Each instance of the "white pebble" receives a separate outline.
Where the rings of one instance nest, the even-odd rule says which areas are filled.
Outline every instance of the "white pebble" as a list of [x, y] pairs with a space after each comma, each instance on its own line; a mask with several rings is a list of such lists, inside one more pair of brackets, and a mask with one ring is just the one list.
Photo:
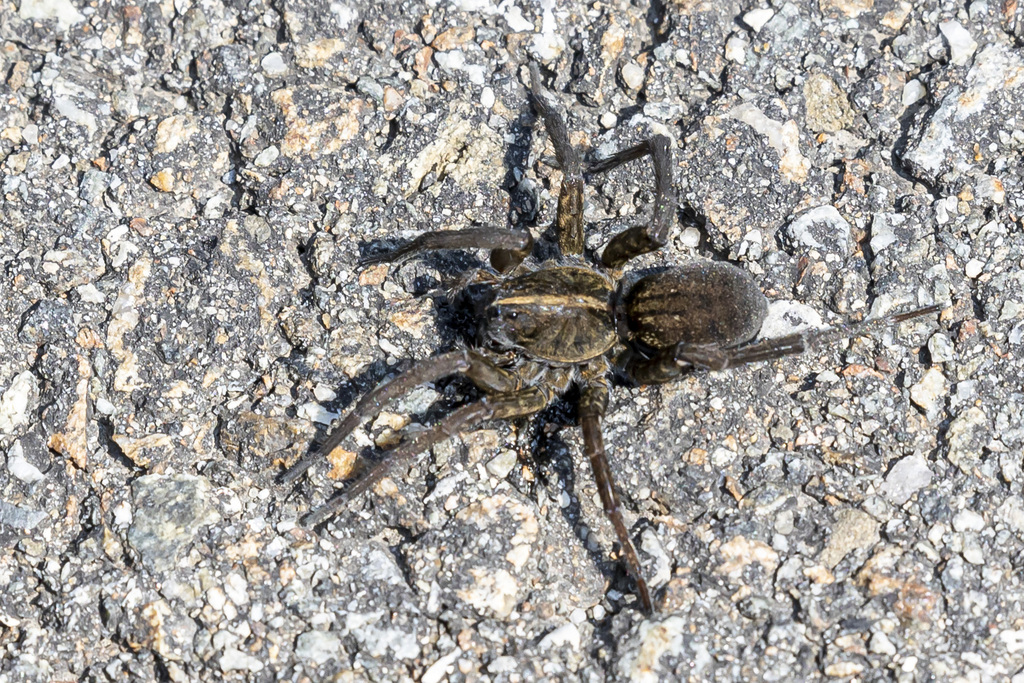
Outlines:
[[461, 50], [453, 50], [445, 52], [435, 52], [434, 59], [443, 70], [450, 72], [463, 69], [465, 65], [465, 53]]
[[493, 476], [499, 479], [503, 479], [508, 476], [516, 465], [518, 460], [516, 452], [510, 449], [506, 449], [490, 460], [486, 465], [487, 471]]
[[224, 589], [228, 597], [237, 605], [242, 605], [248, 603], [249, 599], [247, 582], [241, 575], [236, 572], [231, 572], [225, 577]]
[[209, 606], [216, 611], [221, 611], [226, 603], [227, 597], [223, 590], [219, 586], [214, 586], [207, 591], [206, 600]]
[[737, 35], [733, 35], [727, 41], [725, 48], [725, 56], [727, 60], [740, 64], [744, 64], [746, 60], [747, 48], [749, 44], [745, 39]]
[[271, 76], [280, 76], [287, 73], [288, 68], [284, 61], [283, 56], [280, 52], [270, 52], [261, 61], [261, 66], [266, 73]]
[[983, 517], [979, 514], [973, 511], [964, 509], [957, 513], [953, 518], [952, 523], [955, 530], [959, 532], [968, 531], [981, 531], [985, 526], [985, 522]]
[[492, 108], [495, 102], [495, 95], [493, 89], [489, 87], [484, 87], [481, 92], [480, 99], [480, 104], [484, 107], [488, 109]]
[[951, 341], [948, 336], [941, 332], [933, 335], [929, 340], [927, 346], [933, 363], [941, 363], [948, 362], [956, 358], [956, 352]]
[[896, 654], [896, 648], [884, 633], [877, 631], [871, 635], [869, 643], [869, 650], [874, 653], [889, 656]]
[[4, 392], [0, 402], [0, 433], [10, 433], [18, 426], [28, 421], [28, 407], [31, 396], [38, 393], [37, 382], [32, 372], [26, 370], [18, 375], [14, 379]]
[[1005, 190], [1001, 181], [997, 178], [988, 175], [984, 175], [977, 179], [975, 190], [976, 197], [991, 199], [993, 203], [1002, 205], [1005, 200]]
[[233, 648], [227, 648], [218, 662], [222, 671], [226, 672], [233, 671], [242, 671], [259, 672], [264, 668], [264, 664], [260, 660], [237, 649]]
[[421, 678], [422, 683], [438, 683], [447, 678], [447, 668], [453, 665], [461, 651], [458, 647], [446, 655], [441, 657], [428, 667]]
[[559, 647], [566, 644], [570, 644], [574, 650], [578, 650], [580, 643], [580, 634], [578, 629], [573, 623], [567, 623], [555, 629], [543, 637], [538, 644], [538, 649], [542, 651], [552, 647]]
[[982, 273], [985, 263], [979, 260], [971, 258], [965, 266], [965, 274], [968, 278], [973, 279], [977, 278]]
[[260, 152], [255, 158], [254, 163], [257, 167], [266, 167], [270, 165], [280, 157], [280, 151], [276, 146], [271, 145]]
[[327, 402], [334, 400], [337, 396], [335, 391], [323, 383], [318, 383], [314, 388], [313, 392], [315, 397], [318, 401]]
[[814, 328], [819, 328], [823, 326], [820, 314], [811, 306], [791, 300], [780, 299], [769, 303], [767, 316], [763, 322], [758, 338], [766, 339], [781, 337]]
[[644, 70], [640, 66], [633, 62], [628, 62], [622, 66], [620, 73], [624, 83], [631, 90], [637, 90], [643, 85], [644, 79]]
[[966, 65], [974, 54], [978, 46], [969, 33], [961, 24], [955, 21], [947, 21], [939, 24], [940, 31], [946, 39], [950, 49], [950, 62], [955, 65]]
[[940, 368], [934, 367], [926, 371], [919, 381], [910, 388], [911, 401], [927, 412], [928, 419], [935, 419], [943, 406], [947, 392], [947, 381]]
[[984, 553], [976, 537], [971, 536], [964, 539], [962, 554], [965, 560], [969, 563], [976, 566], [985, 565]]
[[297, 410], [297, 416], [320, 424], [329, 425], [341, 415], [335, 412], [331, 412], [321, 405], [313, 401], [302, 404]]
[[1008, 653], [1013, 654], [1020, 652], [1024, 652], [1024, 630], [1019, 629], [1014, 630], [1007, 629], [1000, 632], [999, 637], [1002, 641]]
[[717, 468], [724, 468], [735, 460], [738, 454], [734, 451], [724, 447], [717, 447], [710, 457], [713, 466]]
[[338, 657], [342, 647], [341, 639], [337, 633], [315, 630], [311, 630], [298, 636], [296, 646], [295, 655], [300, 659], [318, 666]]
[[933, 476], [926, 458], [917, 454], [902, 459], [894, 465], [879, 488], [879, 492], [891, 502], [896, 505], [902, 505], [910, 499], [914, 493], [930, 484]]
[[904, 108], [917, 102], [926, 96], [927, 90], [923, 84], [918, 79], [912, 79], [905, 84], [902, 93], [901, 101]]
[[105, 302], [106, 298], [93, 283], [87, 283], [76, 287], [76, 291], [83, 302], [88, 303], [101, 304]]
[[770, 8], [760, 8], [749, 11], [742, 16], [742, 21], [755, 32], [759, 32], [763, 27], [774, 15], [774, 10]]
[[95, 407], [98, 412], [105, 415], [113, 415], [116, 410], [115, 406], [108, 400], [102, 397], [97, 397], [95, 403]]
[[684, 246], [693, 249], [698, 248], [701, 237], [701, 231], [691, 225], [683, 230], [680, 236], [680, 243]]
[[7, 466], [10, 473], [23, 482], [27, 484], [32, 484], [42, 480], [45, 478], [44, 474], [24, 457], [22, 444], [19, 442], [14, 443], [8, 451], [7, 456]]
[[518, 667], [519, 663], [514, 657], [508, 656], [498, 656], [488, 664], [487, 669], [488, 673], [495, 674], [514, 672]]

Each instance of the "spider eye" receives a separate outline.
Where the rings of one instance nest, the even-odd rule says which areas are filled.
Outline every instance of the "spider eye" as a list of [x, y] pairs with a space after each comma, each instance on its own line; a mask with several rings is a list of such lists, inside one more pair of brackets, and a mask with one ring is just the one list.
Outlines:
[[513, 311], [509, 313], [508, 318], [511, 320], [515, 320], [519, 317], [519, 313], [515, 311]]

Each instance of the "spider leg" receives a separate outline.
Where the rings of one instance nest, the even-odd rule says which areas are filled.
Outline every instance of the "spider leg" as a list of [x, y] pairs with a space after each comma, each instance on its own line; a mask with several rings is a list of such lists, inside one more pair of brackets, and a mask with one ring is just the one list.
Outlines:
[[634, 359], [625, 369], [640, 384], [660, 383], [669, 381], [692, 369], [722, 370], [746, 364], [801, 354], [818, 343], [861, 335], [877, 327], [893, 325], [940, 311], [941, 306], [931, 305], [903, 313], [853, 322], [842, 323], [828, 328], [810, 330], [728, 349], [682, 343], [660, 351], [650, 359]]
[[554, 105], [547, 98], [547, 94], [542, 85], [539, 69], [536, 63], [531, 63], [529, 67], [531, 76], [531, 90], [534, 107], [544, 121], [545, 127], [555, 151], [558, 166], [563, 174], [559, 195], [556, 219], [559, 247], [563, 255], [577, 255], [583, 253], [584, 243], [583, 208], [583, 188], [584, 184], [581, 158], [579, 152], [571, 145], [565, 121]]
[[617, 234], [607, 245], [602, 255], [602, 263], [608, 268], [618, 268], [634, 257], [659, 249], [666, 244], [673, 221], [677, 200], [672, 175], [672, 159], [668, 137], [661, 135], [656, 135], [648, 140], [635, 146], [621, 150], [609, 157], [590, 164], [586, 173], [598, 173], [605, 172], [620, 165], [647, 155], [652, 157], [655, 179], [655, 198], [653, 214], [649, 224], [630, 227]]
[[580, 403], [580, 420], [585, 450], [591, 464], [604, 511], [614, 528], [620, 544], [626, 567], [636, 584], [638, 598], [645, 613], [649, 614], [653, 613], [653, 606], [647, 584], [643, 576], [639, 560], [623, 518], [613, 478], [604, 447], [600, 421], [606, 412], [609, 392], [606, 378], [602, 377], [588, 382], [583, 390]]
[[[401, 263], [422, 252], [449, 249], [469, 249], [478, 248], [492, 250], [492, 263], [494, 254], [501, 252], [516, 255], [521, 255], [514, 265], [518, 265], [533, 249], [533, 239], [529, 231], [521, 230], [502, 229], [491, 227], [475, 227], [460, 230], [425, 232], [408, 243], [393, 250], [360, 258], [359, 266], [366, 266], [381, 263]], [[500, 272], [507, 270], [494, 264]]]
[[301, 522], [308, 526], [315, 526], [332, 516], [387, 475], [393, 468], [463, 430], [492, 419], [509, 419], [531, 415], [543, 409], [549, 402], [550, 396], [538, 388], [532, 387], [520, 391], [486, 396], [478, 401], [459, 408], [431, 427], [419, 433], [383, 454], [383, 458], [362, 472], [336, 493], [323, 505], [305, 516]]
[[[590, 175], [607, 172], [630, 161], [636, 160], [648, 155], [652, 154], [652, 140], [646, 140], [636, 145], [618, 151], [605, 158], [589, 162], [586, 167], [585, 174]], [[663, 139], [667, 142], [667, 138], [659, 135], [654, 137]]]
[[388, 402], [407, 393], [414, 387], [457, 373], [463, 374], [479, 388], [493, 392], [510, 392], [518, 388], [519, 380], [513, 374], [501, 368], [480, 353], [470, 350], [460, 350], [439, 355], [419, 362], [400, 375], [379, 385], [375, 389], [364, 395], [326, 440], [293, 464], [278, 477], [278, 483], [291, 484], [324, 455], [332, 452], [366, 418], [381, 411]]

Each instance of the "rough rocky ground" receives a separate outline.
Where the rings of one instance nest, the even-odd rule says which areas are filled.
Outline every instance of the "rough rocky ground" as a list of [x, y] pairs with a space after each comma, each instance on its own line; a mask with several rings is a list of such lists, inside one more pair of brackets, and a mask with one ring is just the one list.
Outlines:
[[[891, 0], [598, 2], [502, 0], [91, 3], [9, 0], [0, 4], [0, 450], [0, 681], [421, 680], [1024, 681], [1024, 428], [1024, 167], [1024, 8], [1014, 0], [897, 3]], [[356, 268], [359, 255], [425, 231], [481, 224], [530, 226], [548, 255], [559, 172], [541, 162], [552, 153], [526, 99], [526, 61], [539, 59], [580, 145], [600, 155], [659, 131], [673, 137], [680, 206], [670, 246], [632, 266], [634, 272], [698, 257], [731, 258], [750, 271], [774, 304], [768, 333], [937, 302], [943, 314], [785, 360], [719, 373], [699, 373], [662, 388], [617, 387], [604, 432], [659, 611], [647, 619], [636, 609], [582, 453], [570, 401], [524, 424], [492, 424], [444, 443], [318, 530], [296, 524], [350, 466], [344, 453], [294, 488], [275, 484], [275, 474], [325, 433], [327, 423], [370, 387], [412, 361], [459, 345], [473, 328], [446, 294], [482, 254], [439, 254], [398, 267]], [[645, 162], [597, 178], [588, 195], [589, 248], [599, 251], [617, 229], [645, 218], [653, 194]], [[372, 451], [474, 395], [454, 380], [421, 389], [352, 437], [352, 452]]]

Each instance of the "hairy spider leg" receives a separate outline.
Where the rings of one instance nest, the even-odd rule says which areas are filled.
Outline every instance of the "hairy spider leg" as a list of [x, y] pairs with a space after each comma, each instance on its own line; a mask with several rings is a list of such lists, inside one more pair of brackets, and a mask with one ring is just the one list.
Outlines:
[[383, 382], [362, 398], [324, 442], [318, 447], [313, 449], [281, 474], [278, 479], [279, 483], [288, 484], [295, 481], [317, 461], [326, 454], [331, 453], [365, 419], [380, 412], [388, 402], [405, 394], [415, 387], [457, 373], [463, 374], [480, 389], [493, 393], [506, 393], [516, 390], [520, 384], [519, 379], [513, 374], [500, 367], [481, 353], [471, 350], [459, 350], [435, 356], [417, 363], [403, 373], [388, 381]]
[[554, 105], [547, 99], [548, 94], [541, 84], [539, 68], [535, 62], [531, 62], [530, 69], [532, 100], [536, 110], [543, 120], [556, 155], [557, 163], [563, 174], [560, 189], [556, 217], [559, 247], [562, 255], [578, 255], [583, 253], [584, 245], [583, 202], [584, 183], [581, 156], [571, 143], [565, 121]]
[[642, 573], [641, 565], [623, 518], [619, 501], [604, 445], [600, 422], [607, 409], [609, 391], [606, 377], [602, 376], [588, 381], [582, 391], [580, 405], [580, 422], [584, 443], [584, 450], [589, 458], [604, 511], [614, 528], [620, 544], [625, 565], [636, 584], [638, 598], [645, 613], [650, 614], [654, 611], [648, 587]]
[[801, 354], [817, 343], [861, 335], [877, 327], [894, 325], [912, 319], [939, 312], [942, 306], [931, 305], [906, 312], [859, 321], [852, 321], [821, 329], [815, 329], [727, 349], [681, 343], [663, 350], [649, 359], [634, 359], [626, 371], [634, 380], [641, 384], [661, 383], [669, 381], [692, 369], [722, 370], [741, 365]]
[[589, 164], [586, 170], [587, 174], [602, 173], [628, 162], [650, 155], [653, 163], [655, 182], [655, 198], [652, 216], [649, 224], [633, 226], [622, 231], [610, 240], [602, 255], [602, 264], [610, 268], [619, 268], [634, 257], [659, 249], [667, 243], [668, 235], [674, 221], [674, 214], [677, 204], [676, 192], [673, 184], [672, 159], [669, 139], [662, 135], [657, 135], [639, 144], [619, 151], [608, 157]]
[[449, 249], [469, 249], [478, 248], [492, 250], [492, 265], [501, 272], [508, 270], [509, 266], [503, 267], [495, 263], [494, 255], [498, 253], [521, 254], [521, 258], [513, 265], [518, 265], [533, 249], [533, 239], [529, 231], [486, 227], [474, 227], [460, 230], [425, 232], [405, 245], [392, 250], [364, 257], [359, 260], [360, 267], [382, 263], [401, 263], [422, 252]]
[[491, 395], [457, 409], [434, 425], [382, 454], [382, 459], [361, 473], [331, 497], [325, 504], [303, 517], [302, 523], [309, 526], [315, 526], [332, 516], [387, 475], [396, 466], [427, 450], [434, 445], [465, 430], [492, 419], [510, 419], [532, 415], [546, 407], [552, 397], [538, 388], [531, 387], [519, 391]]

